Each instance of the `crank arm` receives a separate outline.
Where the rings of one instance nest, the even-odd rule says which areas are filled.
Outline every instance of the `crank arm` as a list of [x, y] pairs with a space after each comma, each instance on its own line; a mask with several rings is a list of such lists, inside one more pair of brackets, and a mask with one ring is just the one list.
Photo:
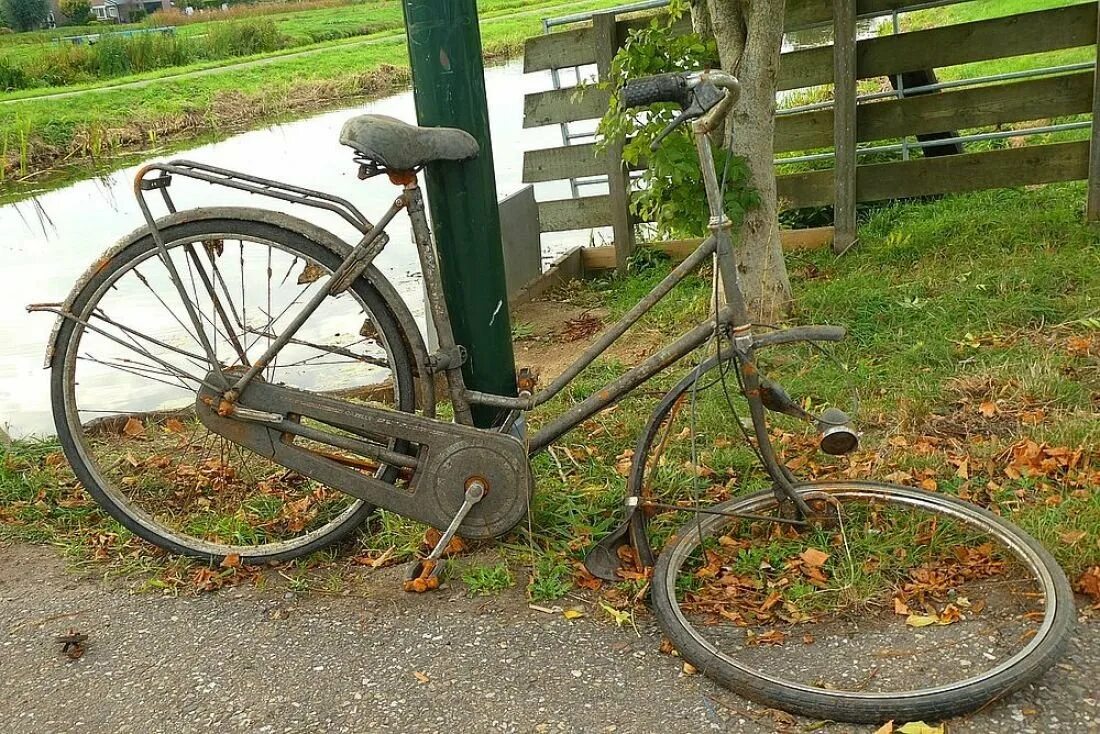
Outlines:
[[466, 489], [464, 502], [430, 553], [425, 559], [416, 562], [410, 567], [404, 586], [405, 591], [419, 593], [438, 588], [440, 581], [439, 576], [441, 567], [438, 561], [442, 556], [465, 518], [473, 508], [485, 495], [486, 488], [482, 482], [474, 480]]

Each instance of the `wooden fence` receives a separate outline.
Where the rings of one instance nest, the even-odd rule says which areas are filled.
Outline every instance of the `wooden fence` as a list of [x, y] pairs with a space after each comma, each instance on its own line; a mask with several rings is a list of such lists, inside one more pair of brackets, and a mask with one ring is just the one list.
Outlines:
[[[857, 144], [1090, 113], [1100, 120], [1100, 77], [1094, 69], [874, 101], [857, 101], [857, 80], [1093, 45], [1097, 43], [1100, 22], [1096, 1], [991, 19], [857, 40], [857, 17], [914, 7], [918, 0], [787, 0], [787, 31], [831, 23], [838, 43], [786, 52], [781, 59], [779, 91], [835, 83], [835, 106], [777, 117], [775, 144], [776, 154], [834, 148], [836, 167], [779, 176], [779, 195], [783, 209], [835, 205], [835, 248], [845, 249], [855, 242], [856, 203], [987, 189], [1089, 179], [1089, 219], [1100, 220], [1100, 125], [1093, 125], [1092, 140], [1080, 140], [857, 166]], [[601, 153], [590, 143], [526, 152], [522, 179], [534, 183], [608, 174], [609, 194], [539, 203], [542, 232], [553, 232], [612, 226], [620, 266], [633, 247], [634, 220], [628, 211], [629, 181], [618, 146]], [[599, 14], [590, 25], [528, 39], [525, 51], [525, 72], [596, 64], [602, 79], [629, 31], [650, 19]], [[526, 95], [523, 126], [530, 127], [597, 119], [609, 108], [608, 92], [593, 85]], [[678, 33], [691, 30], [683, 19], [675, 27]]]

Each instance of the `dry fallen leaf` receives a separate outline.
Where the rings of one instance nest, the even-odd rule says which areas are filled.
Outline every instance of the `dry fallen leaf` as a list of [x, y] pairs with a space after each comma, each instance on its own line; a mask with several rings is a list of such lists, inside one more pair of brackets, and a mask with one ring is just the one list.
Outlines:
[[1068, 545], [1075, 545], [1087, 536], [1086, 531], [1067, 531], [1059, 534], [1059, 539], [1064, 543]]
[[170, 433], [181, 433], [185, 431], [185, 427], [182, 422], [174, 418], [169, 418], [164, 425], [164, 430]]
[[997, 405], [991, 401], [985, 401], [980, 404], [979, 411], [985, 418], [992, 418], [995, 414], [999, 412]]
[[233, 553], [225, 556], [220, 565], [225, 568], [236, 568], [241, 566], [241, 558], [239, 554]]
[[893, 601], [895, 614], [905, 616], [910, 616], [912, 613], [906, 603], [899, 597], [894, 597]]
[[809, 548], [801, 554], [800, 558], [806, 565], [814, 567], [820, 567], [828, 560], [829, 554], [814, 548]]
[[784, 644], [787, 634], [780, 630], [776, 629], [772, 629], [762, 634], [756, 635], [749, 631], [746, 636], [746, 644], [751, 645], [774, 645], [779, 646]]
[[891, 720], [876, 730], [874, 734], [893, 734], [894, 730], [894, 722]]
[[956, 606], [949, 603], [939, 615], [938, 624], [943, 625], [951, 624], [962, 620], [963, 618], [962, 614]]
[[419, 671], [414, 671], [413, 675], [419, 683], [423, 684], [427, 684], [430, 680], [429, 676], [423, 672]]
[[127, 421], [123, 428], [123, 433], [131, 438], [143, 435], [145, 430], [144, 424], [138, 418], [131, 417]]
[[577, 619], [585, 616], [585, 613], [582, 611], [574, 608], [570, 608], [563, 611], [562, 613], [565, 618], [569, 620]]
[[938, 623], [938, 617], [931, 615], [926, 615], [910, 614], [905, 621], [907, 625], [918, 628], [933, 625]]
[[616, 464], [615, 468], [617, 473], [621, 476], [628, 476], [630, 472], [633, 461], [633, 457], [634, 453], [633, 449], [627, 449], [616, 457]]
[[1075, 586], [1076, 590], [1086, 595], [1091, 597], [1096, 604], [1100, 604], [1100, 566], [1092, 566], [1085, 571], [1079, 578]]
[[689, 663], [685, 662], [682, 667], [682, 671], [684, 675], [693, 675], [697, 674], [697, 670], [694, 666]]
[[945, 734], [945, 730], [943, 725], [932, 726], [927, 724], [922, 721], [907, 723], [896, 729], [897, 734]]
[[302, 285], [314, 282], [324, 275], [326, 271], [320, 266], [312, 263], [308, 263], [298, 277], [297, 284]]

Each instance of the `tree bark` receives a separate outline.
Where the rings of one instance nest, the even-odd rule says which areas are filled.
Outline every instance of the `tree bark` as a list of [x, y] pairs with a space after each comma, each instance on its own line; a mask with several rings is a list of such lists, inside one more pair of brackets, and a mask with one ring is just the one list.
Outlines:
[[714, 34], [710, 19], [710, 14], [708, 4], [708, 0], [691, 0], [690, 5], [694, 32], [704, 38], [712, 38]]
[[780, 241], [774, 158], [776, 91], [785, 17], [785, 0], [699, 0], [698, 5], [705, 6], [706, 12], [700, 14], [716, 40], [722, 69], [739, 77], [743, 94], [729, 117], [727, 127], [731, 150], [747, 160], [751, 185], [759, 194], [759, 204], [749, 209], [736, 235], [735, 244], [740, 284], [753, 319], [763, 322], [774, 321], [788, 310], [791, 299], [791, 290]]

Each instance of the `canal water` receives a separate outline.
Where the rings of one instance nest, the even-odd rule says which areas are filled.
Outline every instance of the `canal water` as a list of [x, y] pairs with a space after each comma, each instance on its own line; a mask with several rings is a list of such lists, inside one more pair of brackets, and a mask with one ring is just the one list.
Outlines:
[[[49, 403], [48, 372], [42, 368], [47, 340], [55, 320], [51, 314], [27, 314], [27, 303], [63, 301], [77, 278], [115, 241], [137, 228], [143, 221], [130, 187], [136, 165], [100, 179], [82, 181], [26, 202], [0, 208], [0, 413], [0, 425], [14, 437], [53, 434]], [[332, 193], [350, 200], [371, 219], [377, 220], [399, 192], [383, 177], [360, 182], [350, 149], [338, 144], [339, 128], [350, 116], [368, 111], [416, 122], [412, 91], [242, 135], [174, 154], [171, 158], [187, 158]], [[503, 197], [521, 188], [523, 150], [561, 145], [560, 131], [555, 127], [522, 130], [522, 95], [551, 88], [549, 74], [523, 75], [521, 62], [487, 69], [486, 77], [499, 195]], [[236, 205], [282, 209], [324, 227], [353, 243], [357, 232], [338, 217], [325, 212], [179, 178], [171, 186], [178, 207]], [[390, 225], [391, 242], [376, 263], [404, 297], [422, 326], [424, 310], [419, 266], [406, 220], [402, 215]], [[577, 232], [569, 236], [543, 236], [544, 262], [581, 243]], [[539, 199], [568, 197], [568, 185], [539, 187]]]

